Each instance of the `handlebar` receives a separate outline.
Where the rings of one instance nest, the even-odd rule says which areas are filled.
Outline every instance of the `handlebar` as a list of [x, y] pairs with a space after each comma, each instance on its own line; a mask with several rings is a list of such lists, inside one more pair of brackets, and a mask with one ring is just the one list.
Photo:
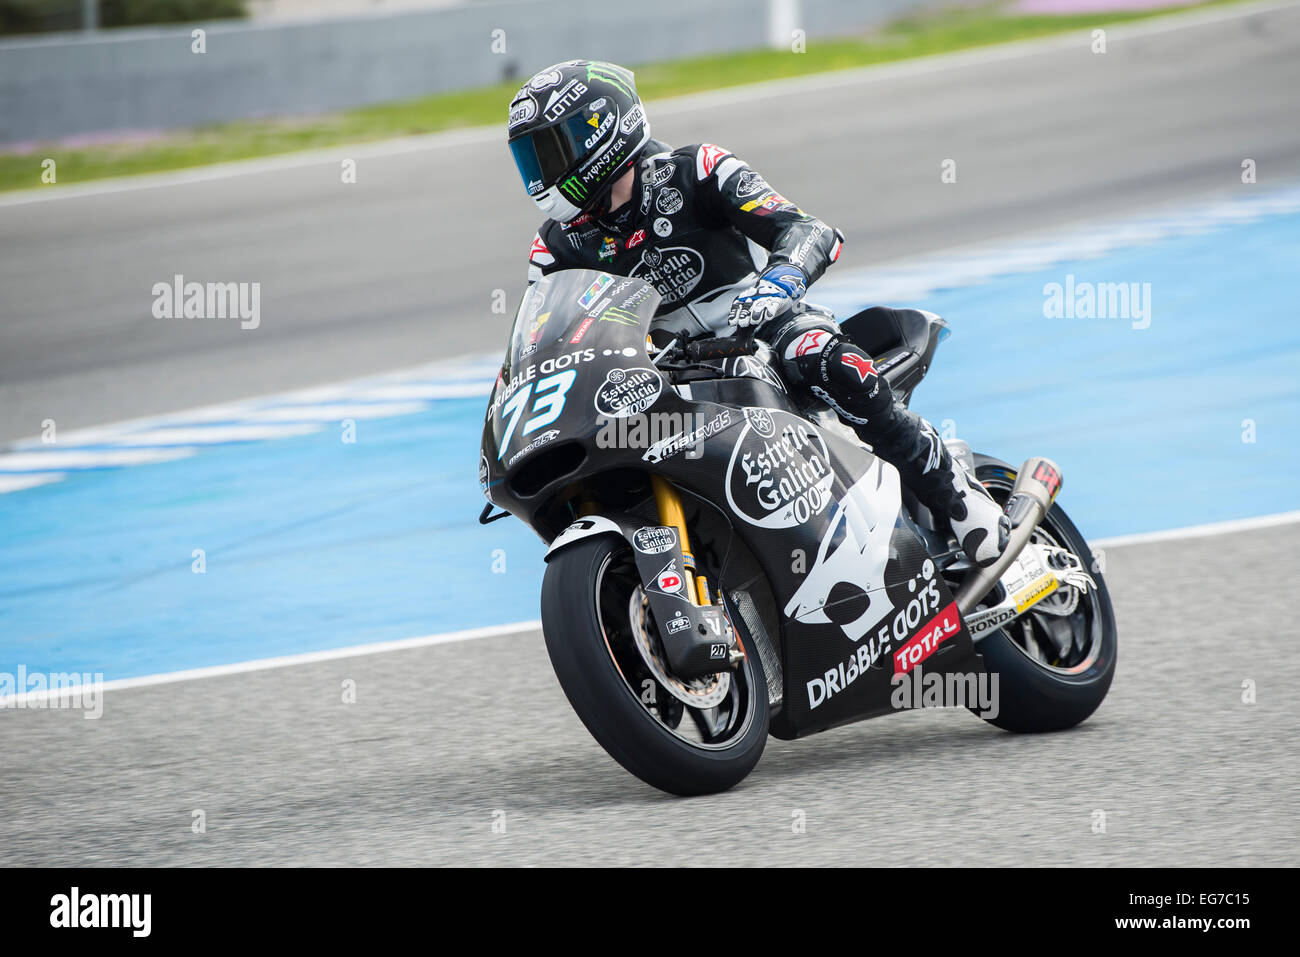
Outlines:
[[753, 355], [758, 349], [757, 343], [752, 334], [742, 334], [737, 336], [721, 337], [710, 337], [693, 340], [683, 347], [684, 356], [692, 362], [730, 358], [745, 355]]

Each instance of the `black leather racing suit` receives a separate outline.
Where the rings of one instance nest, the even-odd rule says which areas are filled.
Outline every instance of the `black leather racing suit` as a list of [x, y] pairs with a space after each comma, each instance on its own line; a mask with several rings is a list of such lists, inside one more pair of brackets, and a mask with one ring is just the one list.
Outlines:
[[[528, 270], [530, 283], [559, 268], [585, 268], [641, 278], [654, 285], [662, 298], [651, 332], [692, 333], [727, 331], [730, 304], [766, 268], [783, 263], [799, 268], [809, 286], [837, 259], [844, 239], [838, 230], [807, 214], [772, 189], [754, 169], [721, 147], [706, 143], [675, 149], [651, 139], [635, 164], [632, 199], [615, 211], [582, 216], [567, 225], [548, 219], [533, 239]], [[885, 378], [877, 374], [870, 357], [846, 337], [829, 313], [796, 311], [770, 321], [758, 332], [780, 355], [787, 381], [822, 398], [892, 465], [924, 504], [952, 520], [966, 519], [964, 483], [956, 480], [948, 452], [930, 424], [895, 400]]]

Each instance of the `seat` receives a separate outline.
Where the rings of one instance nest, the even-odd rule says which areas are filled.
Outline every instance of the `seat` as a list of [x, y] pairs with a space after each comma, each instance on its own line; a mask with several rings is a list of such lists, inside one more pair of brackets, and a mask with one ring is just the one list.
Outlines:
[[840, 323], [841, 329], [857, 345], [872, 356], [875, 365], [903, 404], [908, 404], [913, 391], [928, 371], [934, 352], [947, 330], [947, 323], [935, 314], [915, 309], [899, 309], [883, 306], [875, 306], [858, 312]]

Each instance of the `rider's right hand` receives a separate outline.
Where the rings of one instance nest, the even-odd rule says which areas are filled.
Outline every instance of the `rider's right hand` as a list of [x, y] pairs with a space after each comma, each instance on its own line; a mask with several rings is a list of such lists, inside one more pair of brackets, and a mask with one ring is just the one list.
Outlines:
[[780, 264], [767, 269], [753, 285], [736, 297], [731, 306], [728, 319], [729, 323], [740, 328], [757, 327], [790, 309], [795, 301], [803, 296], [806, 289], [806, 278], [798, 268], [787, 264]]

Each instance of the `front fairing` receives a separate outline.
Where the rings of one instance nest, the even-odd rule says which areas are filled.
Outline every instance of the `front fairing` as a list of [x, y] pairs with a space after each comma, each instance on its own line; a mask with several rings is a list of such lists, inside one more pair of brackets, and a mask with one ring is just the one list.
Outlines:
[[497, 491], [512, 470], [522, 467], [533, 454], [564, 442], [588, 443], [607, 420], [646, 411], [663, 393], [664, 381], [653, 365], [646, 350], [648, 329], [660, 299], [653, 287], [640, 280], [592, 270], [564, 270], [547, 276], [529, 287], [517, 314], [502, 368], [487, 411], [480, 474], [488, 498], [524, 518], [524, 512], [511, 506], [513, 497]]

